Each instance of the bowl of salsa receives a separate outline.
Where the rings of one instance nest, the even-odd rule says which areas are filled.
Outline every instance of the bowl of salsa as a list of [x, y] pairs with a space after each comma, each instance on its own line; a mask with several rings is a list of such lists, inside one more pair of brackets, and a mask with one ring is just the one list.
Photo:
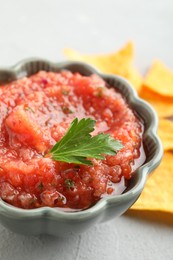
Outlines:
[[22, 234], [37, 234], [46, 233], [54, 235], [67, 235], [83, 231], [96, 222], [101, 222], [116, 216], [120, 215], [130, 207], [140, 195], [147, 179], [147, 175], [157, 167], [162, 157], [162, 149], [156, 133], [157, 129], [157, 116], [150, 106], [144, 101], [139, 98], [130, 83], [121, 77], [102, 74], [87, 64], [75, 62], [52, 63], [48, 61], [36, 59], [30, 59], [19, 63], [11, 68], [0, 69], [0, 217], [0, 221], [10, 229]]

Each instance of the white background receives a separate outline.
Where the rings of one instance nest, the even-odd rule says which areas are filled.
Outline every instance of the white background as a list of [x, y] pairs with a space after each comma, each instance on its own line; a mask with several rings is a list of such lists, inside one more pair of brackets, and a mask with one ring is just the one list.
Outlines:
[[[24, 58], [33, 57], [41, 57], [56, 61], [64, 59], [62, 52], [63, 47], [72, 47], [85, 53], [99, 53], [110, 52], [119, 48], [129, 40], [133, 40], [136, 46], [136, 64], [143, 74], [149, 66], [153, 59], [160, 59], [173, 69], [173, 0], [147, 0], [143, 1], [135, 0], [84, 0], [32, 0], [28, 1], [22, 0], [0, 0], [0, 66], [7, 66], [12, 65]], [[72, 239], [61, 239], [43, 235], [38, 237], [26, 237], [12, 233], [0, 225], [0, 260], [28, 260], [32, 259], [43, 260], [53, 260], [57, 259], [62, 260], [131, 260], [135, 259], [142, 260], [154, 260], [173, 259], [173, 223], [166, 224], [162, 219], [156, 215], [148, 217], [146, 213], [132, 213], [136, 216], [125, 215], [121, 217], [104, 224], [96, 226], [85, 233]]]

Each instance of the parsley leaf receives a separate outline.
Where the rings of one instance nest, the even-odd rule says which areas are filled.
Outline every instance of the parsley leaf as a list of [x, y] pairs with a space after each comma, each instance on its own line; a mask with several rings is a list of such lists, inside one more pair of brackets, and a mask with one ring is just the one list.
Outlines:
[[92, 161], [86, 158], [94, 158], [103, 160], [106, 158], [102, 155], [116, 155], [117, 151], [118, 151], [124, 147], [121, 142], [114, 139], [108, 134], [101, 133], [95, 136], [91, 136], [90, 132], [93, 132], [96, 121], [90, 118], [84, 118], [79, 121], [76, 117], [71, 124], [67, 132], [62, 139], [53, 146], [49, 153], [54, 160], [64, 162], [70, 163], [81, 164], [92, 165]]

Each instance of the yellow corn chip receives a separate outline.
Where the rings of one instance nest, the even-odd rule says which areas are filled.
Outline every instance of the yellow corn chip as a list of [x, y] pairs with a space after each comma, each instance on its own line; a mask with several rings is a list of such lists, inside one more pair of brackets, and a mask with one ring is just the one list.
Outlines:
[[134, 48], [132, 43], [130, 41], [126, 46], [117, 52], [109, 54], [97, 55], [83, 55], [78, 52], [71, 49], [66, 49], [65, 48], [64, 53], [67, 57], [68, 58], [74, 60], [81, 60], [89, 63], [95, 66], [103, 72], [106, 73], [111, 73], [115, 74], [115, 73], [117, 70], [121, 72], [122, 68], [122, 67], [131, 65], [134, 55]]
[[168, 117], [173, 116], [173, 98], [168, 98], [160, 96], [144, 87], [143, 86], [139, 94], [141, 98], [145, 99], [147, 101], [151, 104], [158, 114], [159, 117]]
[[[132, 85], [132, 87], [133, 85], [139, 94], [141, 88], [143, 79], [142, 77], [137, 70], [133, 67], [132, 66], [129, 70], [129, 73], [126, 77], [124, 76], [128, 81], [129, 80]], [[123, 76], [124, 75], [121, 75], [119, 76]]]
[[154, 62], [149, 71], [145, 79], [144, 84], [146, 87], [155, 92], [159, 94], [164, 96], [173, 97], [173, 72], [166, 67], [165, 65], [158, 61]]
[[132, 207], [133, 210], [151, 210], [164, 211], [168, 212], [173, 213], [173, 190], [172, 186], [173, 180], [173, 153], [169, 152], [166, 152], [162, 161], [159, 167], [155, 171], [149, 178], [143, 191], [140, 197], [137, 201]]
[[72, 60], [77, 60], [86, 62], [94, 66], [104, 73], [113, 74], [119, 75], [124, 77], [131, 82], [134, 87], [139, 91], [140, 88], [142, 83], [142, 77], [134, 67], [133, 65], [134, 53], [134, 49], [133, 45], [130, 41], [126, 46], [117, 52], [111, 54], [101, 55], [83, 55], [71, 49], [66, 49], [65, 48], [64, 53], [66, 57]]
[[[165, 119], [160, 119], [159, 124], [158, 134], [161, 140], [165, 151], [172, 150], [173, 150], [173, 121], [172, 121]], [[173, 162], [172, 163], [173, 165]]]

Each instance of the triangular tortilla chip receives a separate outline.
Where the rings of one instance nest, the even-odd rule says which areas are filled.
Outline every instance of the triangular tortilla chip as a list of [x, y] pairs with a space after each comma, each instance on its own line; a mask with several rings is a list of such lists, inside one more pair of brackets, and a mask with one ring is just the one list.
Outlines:
[[168, 212], [173, 213], [173, 190], [172, 186], [173, 180], [173, 153], [169, 152], [166, 152], [162, 161], [159, 167], [159, 168], [154, 171], [154, 174], [151, 175], [147, 181], [145, 188], [140, 197], [137, 201], [132, 207], [133, 210], [141, 210], [164, 211]]
[[151, 104], [158, 114], [159, 117], [168, 117], [173, 116], [173, 98], [169, 98], [158, 95], [158, 94], [151, 91], [143, 86], [139, 94], [141, 98], [145, 99], [147, 101]]
[[133, 44], [130, 42], [126, 44], [126, 46], [117, 52], [109, 54], [97, 55], [85, 55], [81, 54], [78, 52], [71, 49], [66, 49], [65, 48], [64, 53], [66, 57], [72, 60], [78, 60], [82, 61], [87, 62], [95, 66], [103, 72], [105, 73], [109, 73], [116, 74], [118, 70], [118, 72], [120, 72], [120, 74], [123, 69], [123, 67], [128, 67], [132, 62], [134, 55], [134, 49]]
[[66, 57], [72, 60], [77, 60], [86, 62], [94, 66], [104, 73], [119, 75], [126, 78], [126, 79], [130, 81], [135, 88], [136, 88], [138, 92], [142, 83], [142, 78], [138, 71], [134, 68], [133, 64], [134, 54], [134, 49], [133, 44], [130, 42], [125, 45], [125, 47], [118, 51], [114, 53], [103, 55], [85, 55], [81, 54], [78, 52], [71, 49], [66, 49], [65, 48], [64, 53]]
[[173, 152], [173, 121], [165, 119], [160, 119], [159, 124], [158, 134], [161, 140], [163, 145], [164, 151], [172, 150]]
[[144, 85], [149, 89], [161, 95], [169, 97], [173, 97], [173, 72], [170, 70], [163, 64], [159, 61], [155, 61], [157, 62], [154, 62], [145, 78]]

